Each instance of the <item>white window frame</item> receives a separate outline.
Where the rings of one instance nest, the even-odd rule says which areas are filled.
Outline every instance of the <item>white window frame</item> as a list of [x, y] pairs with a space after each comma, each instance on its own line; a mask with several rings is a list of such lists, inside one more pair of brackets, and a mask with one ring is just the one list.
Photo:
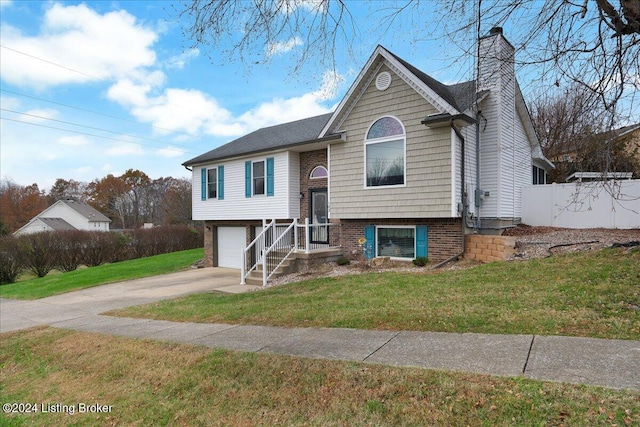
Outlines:
[[[407, 144], [406, 129], [402, 121], [396, 117], [391, 115], [387, 115], [376, 118], [368, 127], [365, 136], [363, 150], [364, 168], [363, 185], [365, 189], [372, 189], [399, 188], [406, 187], [407, 183]], [[367, 185], [367, 148], [368, 146], [382, 143], [400, 141], [401, 139], [403, 143], [403, 184], [396, 184], [373, 186]], [[397, 121], [401, 125], [403, 132], [401, 135], [396, 135], [371, 139], [366, 138], [374, 124], [384, 118], [391, 118]]]
[[[318, 179], [328, 179], [328, 169], [325, 167], [321, 165], [314, 167], [309, 176], [309, 179], [317, 180]], [[320, 176], [318, 177], [314, 176], [314, 173], [318, 170], [324, 170], [326, 174], [326, 176]]]
[[[207, 170], [207, 174], [206, 199], [209, 200], [217, 199], [218, 197], [218, 169], [219, 168], [216, 167], [212, 168], [208, 168]], [[215, 183], [214, 187], [215, 191], [215, 196], [211, 198], [211, 192], [210, 188], [211, 184], [210, 179], [209, 181], [211, 171], [215, 171], [213, 172], [215, 179]]]
[[[267, 182], [266, 159], [261, 159], [263, 160], [252, 161], [251, 178], [251, 184], [252, 196], [266, 196], [267, 190]], [[262, 163], [263, 167], [263, 173], [262, 177], [263, 183], [263, 193], [256, 193], [256, 178], [254, 166], [258, 163]]]
[[417, 235], [416, 225], [376, 225], [375, 228], [374, 254], [374, 257], [383, 257], [388, 255], [381, 255], [378, 253], [379, 243], [379, 229], [409, 229], [413, 230], [413, 237], [414, 241], [413, 248], [413, 258], [404, 257], [390, 256], [390, 259], [394, 260], [405, 261], [410, 261], [416, 259], [417, 248], [416, 233]]

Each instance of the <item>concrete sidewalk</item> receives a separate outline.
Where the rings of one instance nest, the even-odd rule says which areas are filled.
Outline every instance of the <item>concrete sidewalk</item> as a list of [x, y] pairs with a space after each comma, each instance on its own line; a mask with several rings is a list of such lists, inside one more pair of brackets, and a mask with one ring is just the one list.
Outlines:
[[201, 345], [214, 348], [401, 366], [458, 371], [503, 376], [519, 376], [541, 380], [596, 385], [613, 388], [640, 390], [640, 341], [614, 340], [552, 336], [472, 334], [315, 328], [287, 328], [174, 322], [104, 316], [99, 312], [171, 298], [190, 293], [211, 291], [242, 292], [252, 287], [238, 287], [238, 271], [225, 269], [205, 269], [97, 287], [33, 301], [0, 300], [0, 333], [40, 325], [119, 336]]
[[135, 338], [142, 338], [242, 351], [281, 354], [295, 356], [371, 363], [387, 365], [468, 372], [502, 376], [521, 376], [534, 379], [603, 386], [611, 388], [640, 390], [640, 341], [612, 340], [552, 336], [465, 334], [431, 332], [387, 331], [317, 328], [288, 328], [218, 324], [187, 323], [113, 317], [96, 315], [77, 318], [51, 324], [55, 327]]

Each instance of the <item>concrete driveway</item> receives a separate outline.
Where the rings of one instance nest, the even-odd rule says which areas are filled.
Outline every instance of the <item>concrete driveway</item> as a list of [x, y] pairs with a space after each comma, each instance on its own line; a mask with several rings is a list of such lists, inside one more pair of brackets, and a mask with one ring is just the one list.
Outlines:
[[48, 325], [53, 323], [95, 315], [106, 311], [154, 302], [159, 300], [175, 298], [189, 294], [216, 291], [228, 293], [239, 293], [261, 288], [257, 286], [240, 285], [240, 271], [235, 269], [219, 268], [205, 268], [201, 269], [193, 269], [180, 272], [104, 285], [66, 293], [36, 300], [13, 300], [0, 298], [0, 332], [7, 332], [39, 325]]

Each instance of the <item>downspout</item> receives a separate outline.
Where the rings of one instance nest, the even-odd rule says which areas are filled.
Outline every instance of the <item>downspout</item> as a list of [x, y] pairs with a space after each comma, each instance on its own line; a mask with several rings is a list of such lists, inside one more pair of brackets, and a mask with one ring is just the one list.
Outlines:
[[461, 142], [461, 200], [462, 210], [461, 214], [462, 218], [461, 223], [461, 234], [462, 240], [461, 242], [462, 248], [461, 252], [439, 263], [432, 268], [437, 269], [446, 264], [463, 256], [465, 252], [465, 227], [467, 211], [467, 206], [465, 194], [466, 193], [465, 186], [465, 140], [459, 129], [454, 124], [452, 118], [450, 121], [450, 126]]
[[474, 197], [474, 203], [476, 215], [475, 214], [476, 218], [474, 230], [476, 233], [480, 228], [480, 199], [479, 195], [480, 181], [480, 127], [479, 123], [480, 117], [480, 112], [476, 110], [476, 130], [475, 134], [476, 142], [476, 187]]

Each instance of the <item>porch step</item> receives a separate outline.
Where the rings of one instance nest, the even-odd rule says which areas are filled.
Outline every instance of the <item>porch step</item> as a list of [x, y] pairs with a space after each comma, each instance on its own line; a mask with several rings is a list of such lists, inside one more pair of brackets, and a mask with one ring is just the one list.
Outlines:
[[[289, 274], [297, 272], [296, 254], [292, 253], [284, 261], [275, 271], [271, 277], [271, 280], [278, 277]], [[245, 282], [250, 285], [262, 286], [263, 284], [262, 264], [259, 264], [256, 269], [253, 271], [246, 277]]]

